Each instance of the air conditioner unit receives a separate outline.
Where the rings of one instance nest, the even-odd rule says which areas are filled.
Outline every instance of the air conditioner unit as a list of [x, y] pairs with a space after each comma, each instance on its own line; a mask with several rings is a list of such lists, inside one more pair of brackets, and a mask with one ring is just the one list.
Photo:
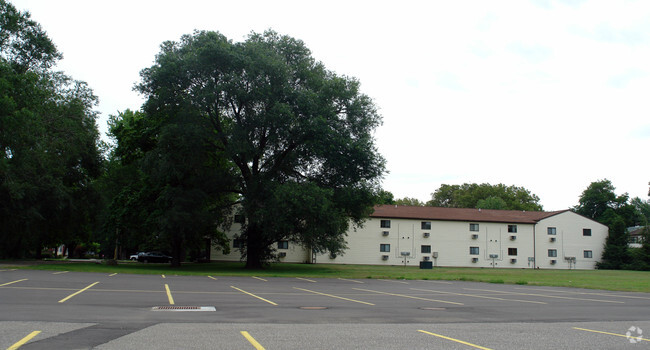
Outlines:
[[424, 234], [423, 232], [423, 237], [426, 238], [430, 237], [430, 233], [429, 232], [425, 232]]
[[282, 258], [286, 257], [287, 253], [286, 255], [286, 252], [280, 252], [279, 255], [280, 258]]
[[500, 256], [497, 254], [489, 254], [489, 258], [494, 259], [496, 259]]
[[473, 258], [471, 259], [472, 263], [477, 263], [478, 262], [478, 258]]
[[438, 252], [432, 252], [432, 257], [434, 258], [438, 258]]
[[382, 260], [388, 260], [389, 256], [390, 255], [382, 255]]
[[509, 260], [511, 261], [510, 262], [514, 264], [515, 263], [517, 262], [517, 259], [513, 258]]
[[557, 238], [553, 237], [549, 239], [551, 243], [552, 242], [555, 242], [557, 240], [555, 239]]
[[510, 240], [512, 241], [516, 240], [516, 236], [515, 235], [511, 235], [513, 236], [510, 236]]
[[382, 231], [382, 235], [384, 236], [388, 236], [389, 235], [389, 231]]
[[550, 264], [554, 265], [554, 263], [555, 265], [557, 261], [554, 259], [552, 260], [550, 260]]
[[478, 239], [478, 234], [472, 234], [471, 237], [473, 239]]
[[430, 261], [430, 257], [428, 256], [424, 256], [423, 259], [423, 261]]

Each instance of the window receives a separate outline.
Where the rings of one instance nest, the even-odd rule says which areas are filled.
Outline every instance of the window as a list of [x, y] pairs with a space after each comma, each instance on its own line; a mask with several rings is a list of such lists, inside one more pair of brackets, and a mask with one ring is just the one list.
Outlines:
[[390, 228], [391, 224], [390, 226], [390, 220], [381, 220], [380, 223], [380, 227], [383, 228]]
[[585, 250], [584, 253], [584, 258], [588, 258], [589, 259], [593, 258], [593, 252], [590, 250]]
[[243, 239], [235, 238], [233, 240], [233, 248], [243, 248], [245, 244], [244, 240]]
[[591, 229], [589, 229], [585, 228], [584, 230], [583, 228], [583, 236], [589, 236], [593, 235], [591, 233]]
[[555, 249], [548, 249], [548, 257], [557, 257], [557, 250]]
[[470, 223], [469, 226], [469, 230], [473, 232], [478, 232], [479, 230], [479, 224], [474, 223]]
[[380, 244], [380, 252], [390, 252], [390, 244]]
[[429, 245], [421, 245], [421, 253], [431, 253], [431, 246]]
[[508, 225], [508, 232], [511, 233], [517, 233], [517, 225]]
[[479, 255], [479, 247], [471, 247], [469, 249], [470, 251], [470, 255]]
[[425, 221], [421, 222], [421, 229], [426, 230], [430, 230], [431, 228], [431, 222], [429, 221]]
[[557, 229], [556, 231], [556, 227], [548, 227], [547, 230], [548, 235], [556, 235]]
[[279, 241], [277, 244], [278, 249], [288, 249], [288, 241]]
[[234, 217], [234, 222], [236, 223], [243, 224], [244, 222], [244, 216], [239, 214], [236, 214]]
[[508, 255], [513, 256], [517, 256], [517, 248], [508, 248]]

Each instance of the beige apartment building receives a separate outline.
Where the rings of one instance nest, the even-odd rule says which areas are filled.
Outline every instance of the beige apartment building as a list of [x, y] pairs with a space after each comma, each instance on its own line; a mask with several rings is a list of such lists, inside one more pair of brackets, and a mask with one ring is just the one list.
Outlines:
[[[593, 269], [601, 257], [608, 231], [606, 226], [568, 210], [548, 212], [529, 212], [523, 211], [381, 205], [376, 207], [374, 212], [361, 228], [350, 228], [346, 238], [348, 249], [343, 255], [314, 254], [303, 247], [284, 241], [276, 243], [281, 262], [313, 262], [323, 264], [359, 264], [462, 267]], [[221, 250], [212, 249], [211, 260], [239, 261], [240, 256], [237, 246], [241, 243], [236, 238], [240, 228], [240, 224], [233, 224], [229, 233], [233, 247], [230, 254], [225, 255]]]

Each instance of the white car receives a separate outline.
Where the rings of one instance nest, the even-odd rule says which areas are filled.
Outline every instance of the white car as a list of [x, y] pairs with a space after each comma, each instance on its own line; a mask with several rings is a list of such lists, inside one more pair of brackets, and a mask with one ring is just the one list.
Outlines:
[[129, 259], [133, 261], [137, 261], [139, 255], [145, 253], [143, 252], [139, 252], [137, 253], [132, 255], [131, 254]]

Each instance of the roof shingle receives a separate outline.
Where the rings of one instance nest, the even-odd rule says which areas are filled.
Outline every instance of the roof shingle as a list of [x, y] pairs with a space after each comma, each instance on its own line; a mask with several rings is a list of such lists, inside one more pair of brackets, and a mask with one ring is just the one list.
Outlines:
[[535, 211], [499, 210], [463, 208], [428, 207], [408, 206], [386, 205], [380, 205], [375, 207], [373, 212], [369, 217], [376, 218], [411, 219], [428, 220], [455, 221], [489, 222], [510, 223], [534, 224], [543, 219], [568, 211], [568, 210], [555, 211], [551, 212]]

